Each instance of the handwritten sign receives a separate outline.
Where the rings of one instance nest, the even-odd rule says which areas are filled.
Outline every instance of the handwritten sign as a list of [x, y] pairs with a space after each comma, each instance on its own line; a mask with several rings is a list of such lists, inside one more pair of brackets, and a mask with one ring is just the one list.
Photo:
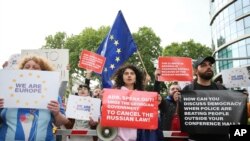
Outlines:
[[66, 115], [67, 117], [82, 120], [89, 120], [89, 116], [90, 117], [95, 121], [98, 121], [100, 116], [100, 108], [101, 100], [96, 98], [86, 97], [81, 96], [69, 95], [69, 96], [67, 104]]
[[83, 50], [81, 54], [81, 56], [78, 66], [82, 68], [84, 68], [88, 70], [91, 70], [95, 72], [100, 74], [100, 72], [101, 74], [105, 63], [106, 58], [100, 55], [90, 51], [84, 50]]
[[108, 89], [104, 89], [102, 105], [102, 109], [101, 124], [102, 126], [119, 127], [135, 128], [144, 129], [156, 129], [158, 126], [158, 106], [157, 93], [155, 92], [136, 91], [126, 90]]
[[231, 125], [247, 124], [247, 113], [246, 108], [247, 96], [241, 93], [233, 91], [225, 90], [196, 90], [194, 91], [185, 91], [181, 92], [182, 94], [180, 109], [181, 125], [183, 131], [187, 131], [190, 133], [197, 133], [204, 134], [208, 133], [213, 134], [224, 134], [229, 132], [227, 128]]
[[42, 56], [46, 58], [53, 63], [55, 69], [60, 72], [60, 80], [63, 81], [68, 81], [69, 79], [69, 70], [68, 72], [67, 67], [69, 64], [69, 50], [67, 49], [37, 49], [33, 50], [21, 50], [21, 57], [32, 54], [36, 54]]
[[4, 107], [9, 108], [32, 108], [47, 109], [47, 107], [48, 103], [52, 100], [57, 100], [58, 98], [59, 82], [59, 73], [57, 72], [42, 71], [22, 70], [1, 70], [0, 73], [0, 79], [1, 77], [0, 84], [1, 82], [0, 89], [0, 97], [5, 99], [4, 100]]
[[161, 72], [161, 74], [158, 78], [159, 81], [191, 81], [193, 80], [192, 67], [192, 60], [191, 58], [181, 57], [159, 57], [158, 60], [158, 67]]

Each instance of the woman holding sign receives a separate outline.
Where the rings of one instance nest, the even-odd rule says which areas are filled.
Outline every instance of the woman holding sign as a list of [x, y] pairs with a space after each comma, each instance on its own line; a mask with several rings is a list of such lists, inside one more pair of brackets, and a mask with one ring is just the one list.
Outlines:
[[[144, 90], [144, 74], [136, 67], [132, 65], [124, 65], [116, 71], [116, 72], [113, 76], [115, 83], [113, 87], [114, 88], [124, 90], [140, 90], [140, 91]], [[133, 128], [125, 128], [119, 127], [118, 130], [118, 134], [114, 141], [144, 141], [148, 140], [153, 141], [159, 136], [155, 135], [158, 134], [152, 130], [151, 131], [142, 129], [138, 130]], [[161, 139], [157, 139], [155, 140], [159, 140]], [[146, 136], [147, 138], [147, 139], [145, 138]]]
[[[59, 96], [57, 101], [53, 100], [50, 101], [47, 106], [47, 110], [45, 109], [40, 109], [18, 108], [4, 108], [4, 99], [0, 99], [0, 120], [1, 124], [0, 129], [0, 141], [21, 140], [27, 140], [32, 141], [39, 140], [54, 141], [53, 129], [53, 125], [58, 126], [65, 124], [70, 121], [64, 116], [64, 111], [60, 97]], [[22, 59], [19, 65], [19, 69], [29, 70], [50, 71], [54, 70], [52, 66], [45, 58], [40, 57], [36, 56], [27, 56]]]

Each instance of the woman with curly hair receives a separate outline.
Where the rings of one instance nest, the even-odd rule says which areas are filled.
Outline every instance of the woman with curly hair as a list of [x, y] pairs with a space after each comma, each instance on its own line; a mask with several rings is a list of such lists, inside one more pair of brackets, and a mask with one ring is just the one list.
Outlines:
[[[144, 90], [143, 79], [144, 81], [144, 76], [142, 72], [136, 67], [132, 65], [125, 65], [123, 66], [117, 70], [113, 76], [114, 84], [113, 88], [124, 90]], [[127, 128], [119, 127], [118, 130], [118, 134], [114, 141], [135, 141], [137, 138], [137, 129], [133, 128]]]
[[[58, 100], [51, 100], [48, 104], [46, 109], [21, 108], [4, 108], [4, 99], [0, 97], [0, 121], [2, 124], [0, 127], [0, 141], [26, 140], [33, 141], [39, 140], [54, 141], [53, 128], [53, 124], [56, 126], [64, 125], [70, 121], [65, 117], [61, 99], [58, 96]], [[52, 64], [45, 58], [33, 55], [25, 56], [21, 61], [19, 65], [19, 69], [28, 70], [50, 71], [54, 71]]]

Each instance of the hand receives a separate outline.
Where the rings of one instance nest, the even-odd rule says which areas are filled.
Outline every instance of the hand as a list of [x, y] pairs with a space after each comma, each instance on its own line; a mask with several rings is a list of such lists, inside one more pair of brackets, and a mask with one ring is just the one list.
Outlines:
[[4, 99], [2, 98], [0, 98], [0, 108], [3, 108], [4, 104]]
[[89, 125], [91, 126], [95, 126], [99, 123], [97, 122], [95, 122], [92, 117], [89, 117], [90, 121], [89, 119]]
[[173, 98], [176, 103], [179, 99], [180, 94], [181, 96], [180, 92], [176, 92], [173, 94]]
[[90, 79], [93, 71], [91, 70], [86, 70], [86, 78]]
[[54, 117], [58, 115], [60, 112], [60, 107], [58, 101], [52, 100], [51, 100], [47, 107], [52, 113], [53, 113]]
[[161, 95], [159, 93], [158, 95], [158, 105], [161, 103], [162, 99]]

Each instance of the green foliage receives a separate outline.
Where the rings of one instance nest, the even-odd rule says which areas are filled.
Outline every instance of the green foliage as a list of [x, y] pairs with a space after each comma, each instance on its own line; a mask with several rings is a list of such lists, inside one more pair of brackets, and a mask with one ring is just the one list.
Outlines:
[[201, 43], [196, 43], [192, 40], [191, 40], [187, 42], [177, 43], [173, 43], [170, 45], [165, 47], [163, 51], [163, 56], [174, 56], [185, 57], [189, 57], [195, 59], [199, 58], [197, 57], [202, 57], [211, 56], [212, 54], [212, 49], [204, 45], [199, 44]]
[[[129, 63], [134, 64], [140, 68], [144, 69], [142, 62], [143, 60], [143, 62], [146, 68], [148, 73], [151, 77], [151, 79], [154, 79], [154, 70], [155, 72], [154, 66], [152, 60], [157, 59], [159, 55], [160, 56], [162, 52], [162, 48], [160, 45], [161, 40], [160, 39], [153, 31], [151, 28], [146, 27], [142, 27], [141, 29], [140, 27], [138, 32], [133, 34], [133, 37], [137, 46], [138, 52], [133, 55], [129, 60]], [[153, 82], [152, 80], [150, 85], [148, 85], [147, 90], [152, 90], [152, 82]], [[141, 62], [140, 58], [141, 57], [142, 61]], [[139, 51], [139, 54], [138, 53]], [[140, 54], [140, 56], [139, 55]]]
[[54, 36], [50, 35], [45, 38], [46, 42], [46, 44], [41, 48], [46, 49], [57, 49], [64, 48], [64, 45], [67, 38], [67, 34], [64, 32], [57, 32]]

